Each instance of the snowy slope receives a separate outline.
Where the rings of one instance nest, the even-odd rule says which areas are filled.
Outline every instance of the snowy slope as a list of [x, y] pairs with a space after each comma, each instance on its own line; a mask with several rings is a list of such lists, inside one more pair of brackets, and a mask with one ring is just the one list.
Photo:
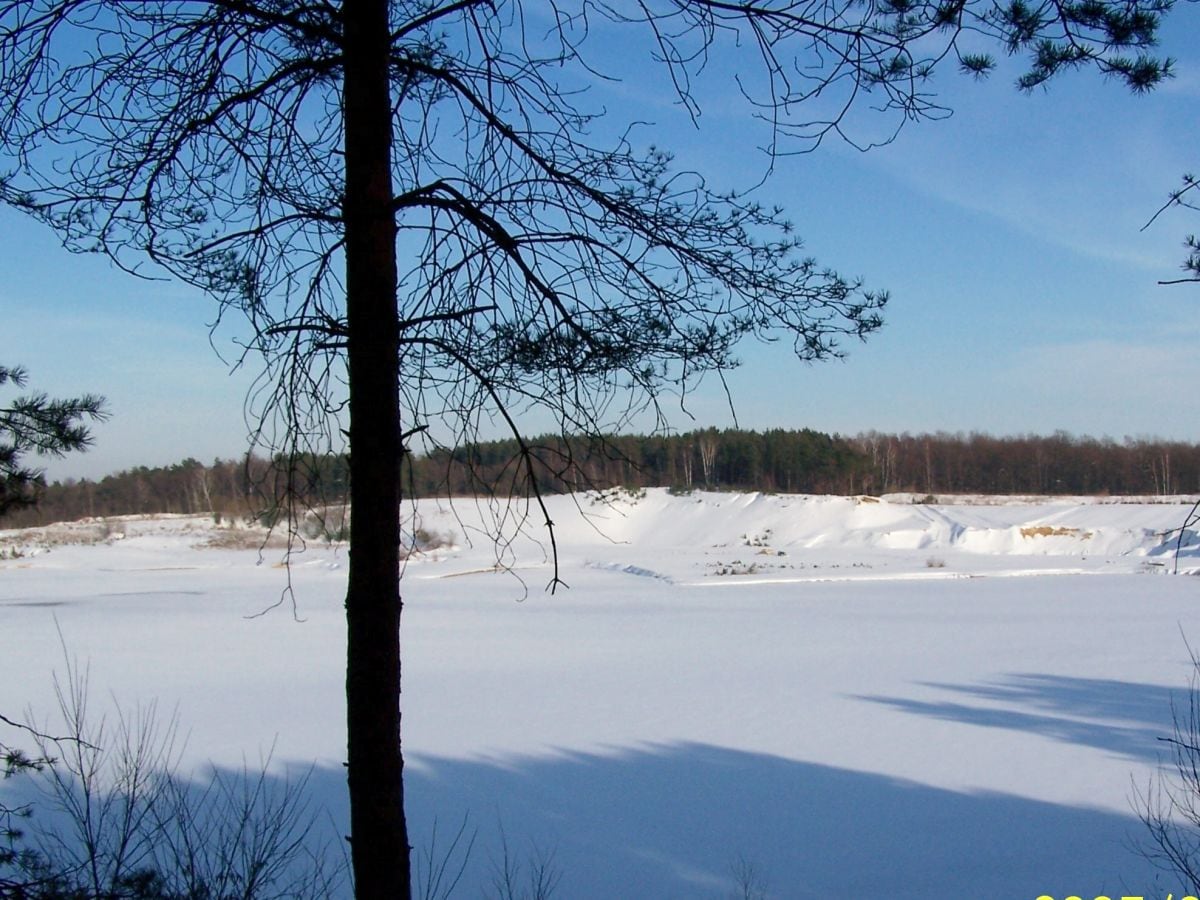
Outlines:
[[[690, 583], [732, 574], [740, 583], [838, 578], [940, 577], [1056, 570], [1063, 572], [1133, 571], [1174, 565], [1175, 542], [1192, 500], [1172, 497], [1174, 502], [1108, 502], [1085, 498], [1019, 500], [998, 498], [934, 505], [906, 502], [906, 495], [893, 498], [698, 493], [676, 497], [659, 488], [642, 493], [614, 492], [605, 497], [553, 497], [546, 501], [563, 558], [610, 568], [624, 568]], [[470, 537], [488, 529], [475, 503], [423, 503], [419, 514], [424, 527]], [[531, 539], [545, 537], [540, 516], [529, 511], [527, 534], [516, 552], [500, 559], [521, 566], [546, 559], [546, 552]], [[1185, 535], [1180, 567], [1188, 571], [1200, 561], [1200, 540], [1191, 528]]]
[[[1191, 670], [1184, 634], [1200, 644], [1200, 580], [1164, 577], [1188, 503], [1029, 498], [917, 505], [907, 499], [648, 493], [643, 496], [548, 498], [566, 590], [544, 592], [552, 570], [540, 509], [495, 510], [474, 501], [421, 502], [407, 526], [442, 544], [410, 558], [404, 575], [405, 729], [412, 820], [420, 847], [467, 816], [479, 833], [461, 896], [477, 896], [488, 879], [501, 825], [511, 844], [554, 851], [563, 898], [728, 897], [737, 860], [750, 861], [776, 897], [1034, 898], [1042, 894], [1181, 896], [1181, 887], [1135, 852], [1142, 833], [1130, 797], [1151, 779]], [[0, 711], [31, 709], [45, 722], [64, 651], [89, 661], [94, 694], [174, 708], [188, 733], [187, 764], [238, 765], [275, 747], [275, 765], [316, 763], [312, 790], [343, 823], [342, 655], [345, 548], [312, 540], [282, 568], [283, 548], [258, 533], [217, 527], [208, 519], [162, 518], [60, 526], [40, 532], [0, 532]], [[1197, 568], [1195, 537], [1188, 535], [1181, 570]], [[499, 548], [489, 537], [497, 514], [507, 537]]]

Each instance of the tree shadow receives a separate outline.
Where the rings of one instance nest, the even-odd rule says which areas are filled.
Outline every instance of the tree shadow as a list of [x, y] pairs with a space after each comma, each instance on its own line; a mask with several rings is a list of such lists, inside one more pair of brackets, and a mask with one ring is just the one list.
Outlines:
[[733, 895], [732, 866], [746, 860], [776, 898], [828, 898], [874, 896], [928, 900], [959, 900], [964, 897], [1029, 897], [1086, 892], [1088, 896], [1150, 893], [1159, 882], [1155, 870], [1135, 849], [1142, 825], [1133, 815], [1069, 807], [995, 792], [957, 792], [890, 777], [701, 744], [683, 743], [595, 753], [561, 753], [552, 757], [469, 761], [423, 757], [408, 775], [408, 804], [418, 849], [428, 840], [430, 822], [440, 818], [442, 830], [467, 814], [479, 833], [464, 881], [471, 895], [487, 882], [498, 860], [496, 835], [502, 830], [517, 853], [552, 852], [565, 897], [727, 898]]
[[988, 706], [950, 701], [928, 701], [877, 695], [854, 695], [858, 699], [885, 705], [908, 713], [979, 726], [1030, 732], [1059, 741], [1095, 748], [1138, 761], [1158, 762], [1164, 748], [1158, 738], [1173, 734], [1172, 704], [1184, 699], [1179, 689], [1153, 684], [1041, 674], [1005, 674], [997, 681], [966, 685], [922, 681], [920, 685], [985, 701]]
[[[1179, 889], [1136, 851], [1144, 828], [1136, 816], [1055, 804], [997, 792], [959, 792], [876, 774], [696, 743], [681, 743], [591, 752], [558, 752], [548, 756], [466, 760], [417, 756], [406, 770], [407, 805], [415, 856], [439, 862], [465, 820], [464, 838], [451, 854], [449, 869], [465, 866], [455, 897], [496, 896], [491, 886], [505, 855], [527, 874], [541, 860], [562, 877], [556, 897], [573, 900], [621, 897], [716, 899], [736, 898], [734, 868], [746, 865], [776, 900], [883, 896], [915, 900], [960, 900], [964, 897], [1031, 899], [1043, 894], [1164, 896]], [[306, 787], [323, 834], [346, 834], [348, 818], [344, 768], [324, 765], [311, 771]], [[341, 853], [339, 847], [324, 843], [324, 852]]]

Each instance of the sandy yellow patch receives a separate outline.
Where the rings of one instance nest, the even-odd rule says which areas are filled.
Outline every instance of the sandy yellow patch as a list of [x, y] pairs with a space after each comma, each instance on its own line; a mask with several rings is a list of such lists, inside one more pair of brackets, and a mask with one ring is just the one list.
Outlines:
[[1079, 537], [1086, 540], [1092, 536], [1092, 532], [1082, 532], [1077, 528], [1060, 526], [1056, 527], [1044, 525], [1023, 527], [1019, 530], [1024, 538], [1058, 536]]

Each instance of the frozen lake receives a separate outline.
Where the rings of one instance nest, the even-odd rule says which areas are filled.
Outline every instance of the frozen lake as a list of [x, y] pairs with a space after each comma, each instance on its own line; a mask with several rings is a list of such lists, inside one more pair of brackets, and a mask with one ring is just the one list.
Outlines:
[[[467, 817], [478, 836], [461, 896], [477, 896], [495, 859], [501, 828], [512, 846], [553, 854], [561, 897], [724, 898], [732, 892], [731, 868], [748, 861], [774, 897], [1016, 898], [1185, 893], [1138, 852], [1146, 838], [1131, 801], [1157, 774], [1172, 727], [1172, 702], [1185, 702], [1192, 667], [1185, 638], [1200, 645], [1200, 579], [1168, 576], [1182, 503], [1034, 499], [918, 505], [906, 499], [701, 494], [679, 497], [652, 491], [603, 504], [592, 498], [550, 498], [567, 589], [548, 594], [547, 544], [535, 528], [496, 551], [487, 506], [421, 502], [418, 525], [445, 545], [412, 557], [404, 576], [404, 724], [410, 820], [419, 849], [436, 821], [443, 837]], [[1, 535], [0, 586], [0, 710], [51, 721], [53, 672], [63, 670], [63, 649], [88, 664], [94, 697], [176, 710], [187, 741], [186, 766], [237, 766], [273, 751], [273, 766], [317, 764], [310, 786], [338, 823], [344, 823], [342, 658], [345, 549], [313, 540], [282, 569], [279, 548], [242, 549], [256, 539], [200, 519], [159, 518]], [[1185, 573], [1197, 567], [1194, 547], [1180, 561]]]

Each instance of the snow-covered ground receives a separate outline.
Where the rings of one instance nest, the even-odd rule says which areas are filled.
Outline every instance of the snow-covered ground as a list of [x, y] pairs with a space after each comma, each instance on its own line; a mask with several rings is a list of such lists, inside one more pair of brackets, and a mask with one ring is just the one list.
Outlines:
[[[428, 549], [411, 557], [404, 576], [404, 722], [410, 818], [420, 848], [437, 821], [441, 842], [467, 817], [478, 834], [461, 896], [476, 896], [497, 858], [500, 831], [517, 851], [553, 853], [562, 898], [717, 898], [732, 894], [731, 868], [749, 862], [774, 897], [1036, 898], [1040, 895], [1180, 897], [1182, 885], [1143, 859], [1144, 831], [1130, 803], [1155, 777], [1192, 671], [1186, 639], [1200, 646], [1200, 579], [1165, 575], [1174, 567], [1175, 534], [1192, 499], [950, 498], [926, 506], [906, 497], [856, 498], [651, 492], [548, 498], [565, 588], [549, 594], [550, 548], [537, 507], [496, 508], [471, 500], [419, 503], [412, 523]], [[187, 765], [252, 763], [274, 746], [273, 765], [316, 763], [311, 790], [344, 823], [342, 701], [344, 548], [312, 540], [283, 568], [281, 548], [208, 520], [160, 517], [0, 533], [0, 712], [53, 709], [52, 673], [63, 670], [63, 649], [89, 664], [93, 694], [176, 710], [188, 738]], [[1198, 538], [1186, 534], [1179, 572], [1200, 569]], [[507, 537], [499, 546], [489, 537], [498, 522]]]

